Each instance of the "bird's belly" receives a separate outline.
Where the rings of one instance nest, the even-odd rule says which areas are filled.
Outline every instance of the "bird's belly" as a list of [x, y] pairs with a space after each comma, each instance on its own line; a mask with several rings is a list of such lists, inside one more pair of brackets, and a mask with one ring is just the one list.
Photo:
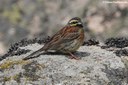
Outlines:
[[68, 44], [66, 44], [64, 48], [60, 50], [63, 52], [67, 52], [65, 51], [72, 52], [73, 52], [77, 50], [82, 44], [83, 43], [77, 40], [73, 40], [75, 41], [68, 42]]

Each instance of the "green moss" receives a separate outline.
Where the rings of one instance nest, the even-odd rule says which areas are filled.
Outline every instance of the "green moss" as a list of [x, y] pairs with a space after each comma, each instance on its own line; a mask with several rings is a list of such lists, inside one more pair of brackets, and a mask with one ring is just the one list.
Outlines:
[[21, 64], [22, 65], [29, 63], [31, 61], [18, 60], [16, 61], [8, 60], [6, 61], [0, 65], [0, 69], [3, 70], [11, 68], [12, 66]]
[[11, 79], [11, 77], [4, 77], [3, 80], [4, 82], [12, 80]]
[[5, 77], [3, 79], [4, 82], [11, 81], [9, 80], [14, 80], [18, 83], [20, 83], [21, 73], [19, 74], [17, 74], [13, 76]]

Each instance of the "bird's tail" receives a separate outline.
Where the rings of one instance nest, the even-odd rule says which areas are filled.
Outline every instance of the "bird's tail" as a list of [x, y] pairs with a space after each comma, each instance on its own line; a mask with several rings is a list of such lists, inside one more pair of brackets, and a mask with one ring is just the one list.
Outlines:
[[26, 60], [37, 57], [41, 54], [43, 54], [41, 53], [45, 50], [42, 48], [36, 51], [24, 58], [22, 59], [25, 60]]

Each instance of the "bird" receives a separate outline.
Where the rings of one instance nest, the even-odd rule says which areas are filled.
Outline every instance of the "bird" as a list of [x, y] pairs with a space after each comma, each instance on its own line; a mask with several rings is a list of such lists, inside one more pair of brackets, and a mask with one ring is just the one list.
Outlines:
[[45, 43], [43, 47], [36, 51], [31, 54], [23, 59], [23, 60], [27, 60], [33, 58], [35, 57], [33, 56], [36, 56], [43, 52], [46, 52], [50, 50], [55, 50], [57, 52], [65, 53], [70, 55], [69, 59], [70, 58], [71, 59], [75, 59], [77, 60], [81, 58], [75, 55], [74, 56], [74, 51], [75, 53], [84, 42], [85, 35], [84, 32], [83, 23], [79, 17], [75, 17], [71, 19], [70, 19], [66, 25], [60, 30], [55, 34], [53, 35], [49, 41], [50, 42]]

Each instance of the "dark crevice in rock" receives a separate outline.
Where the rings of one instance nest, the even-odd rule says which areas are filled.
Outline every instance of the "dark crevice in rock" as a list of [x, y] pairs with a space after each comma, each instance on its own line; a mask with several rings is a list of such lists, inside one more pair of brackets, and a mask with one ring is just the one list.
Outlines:
[[94, 45], [98, 45], [99, 43], [99, 41], [95, 39], [89, 39], [89, 40], [84, 42], [83, 45], [89, 46]]
[[[105, 46], [101, 46], [102, 49], [108, 49], [108, 51], [113, 51], [116, 55], [120, 57], [123, 56], [128, 56], [128, 49], [125, 49], [125, 47], [128, 47], [128, 38], [123, 37], [120, 37], [116, 38], [112, 38], [106, 39], [105, 44]], [[112, 48], [113, 48], [113, 49], [112, 50]]]
[[29, 50], [27, 50], [18, 48], [16, 51], [9, 52], [4, 55], [0, 57], [0, 61], [4, 59], [9, 56], [14, 56], [14, 55], [18, 56], [22, 54], [25, 54], [31, 51]]
[[107, 46], [108, 47], [114, 47], [119, 48], [123, 48], [128, 46], [128, 38], [122, 37], [120, 38], [110, 38], [105, 41], [105, 43]]
[[119, 50], [117, 50], [116, 49], [115, 54], [120, 57], [123, 56], [128, 56], [128, 49], [123, 49]]
[[30, 50], [20, 49], [19, 48], [16, 52], [12, 52], [11, 56], [17, 55], [16, 56], [23, 54], [27, 54], [25, 53], [30, 52]]

